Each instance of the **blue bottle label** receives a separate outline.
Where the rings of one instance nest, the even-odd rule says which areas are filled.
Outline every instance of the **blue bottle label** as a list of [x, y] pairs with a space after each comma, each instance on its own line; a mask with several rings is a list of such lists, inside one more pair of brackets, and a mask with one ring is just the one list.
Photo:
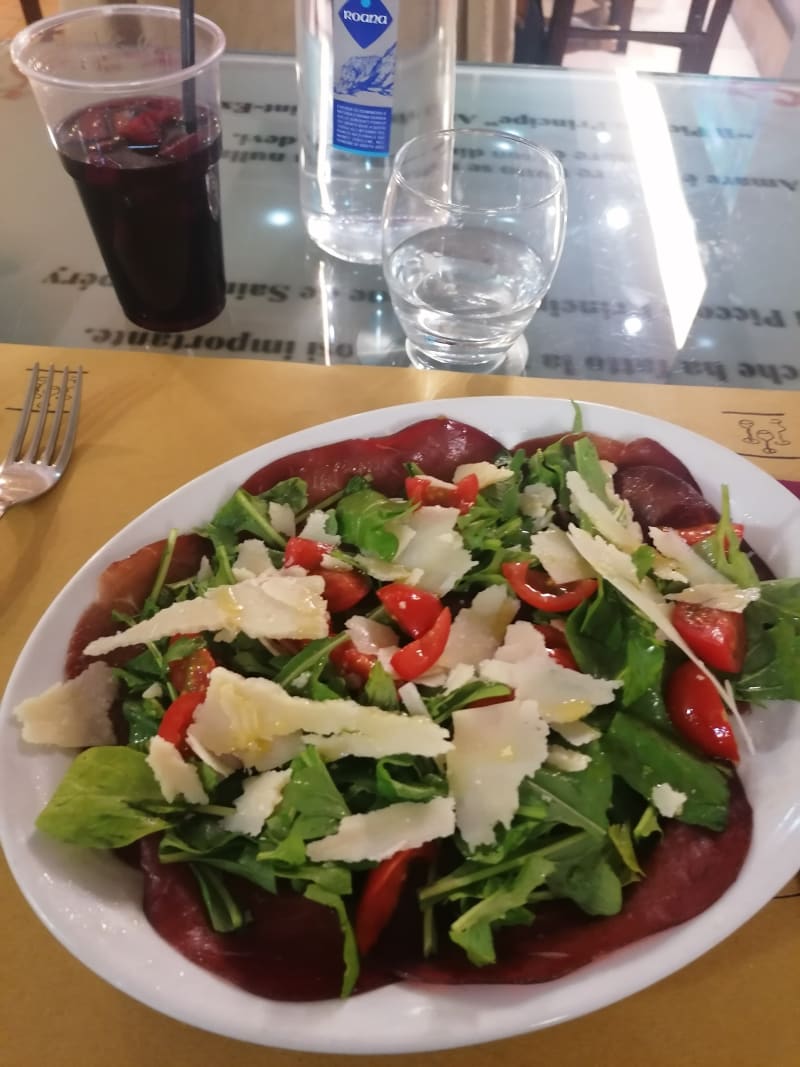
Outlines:
[[388, 156], [390, 144], [397, 44], [397, 23], [399, 0], [335, 0], [333, 24], [333, 146], [341, 150], [375, 156]]

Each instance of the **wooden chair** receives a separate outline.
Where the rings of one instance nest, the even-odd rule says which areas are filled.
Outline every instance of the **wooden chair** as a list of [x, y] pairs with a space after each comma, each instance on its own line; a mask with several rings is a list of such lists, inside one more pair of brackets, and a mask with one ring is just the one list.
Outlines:
[[679, 72], [687, 73], [708, 73], [726, 20], [730, 12], [733, 0], [692, 0], [684, 29], [671, 31], [639, 31], [631, 28], [635, 0], [611, 0], [609, 25], [597, 27], [573, 26], [571, 22], [576, 0], [554, 0], [552, 14], [549, 22], [547, 46], [547, 63], [561, 66], [568, 41], [572, 39], [611, 39], [617, 42], [616, 52], [625, 52], [630, 41], [641, 42], [680, 48]]
[[21, 0], [21, 8], [27, 25], [44, 17], [43, 16], [39, 0]]

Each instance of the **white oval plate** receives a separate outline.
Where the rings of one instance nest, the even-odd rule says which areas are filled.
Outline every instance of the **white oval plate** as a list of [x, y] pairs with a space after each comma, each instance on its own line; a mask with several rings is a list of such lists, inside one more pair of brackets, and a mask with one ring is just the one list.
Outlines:
[[[109, 856], [62, 846], [35, 833], [34, 822], [69, 764], [69, 756], [23, 744], [11, 712], [20, 701], [59, 680], [68, 638], [82, 609], [94, 599], [98, 577], [108, 564], [165, 535], [172, 525], [187, 529], [208, 519], [223, 500], [254, 471], [272, 460], [301, 449], [358, 436], [383, 435], [437, 413], [478, 426], [510, 447], [522, 438], [570, 429], [574, 412], [568, 400], [498, 397], [432, 401], [388, 408], [330, 422], [280, 439], [234, 458], [174, 492], [124, 528], [83, 567], [53, 602], [26, 644], [10, 680], [0, 716], [0, 838], [16, 880], [41, 920], [69, 951], [105, 980], [156, 1010], [197, 1027], [262, 1045], [334, 1053], [396, 1053], [434, 1050], [485, 1042], [546, 1027], [601, 1008], [644, 988], [689, 963], [726, 937], [769, 901], [800, 866], [800, 717], [793, 703], [748, 716], [758, 755], [743, 758], [741, 772], [755, 815], [753, 844], [740, 877], [719, 902], [696, 919], [619, 951], [560, 980], [535, 986], [425, 986], [401, 983], [341, 1002], [277, 1003], [252, 996], [188, 962], [155, 934], [140, 911], [140, 877]], [[800, 507], [788, 491], [740, 456], [694, 433], [647, 416], [605, 406], [581, 404], [586, 429], [622, 439], [651, 435], [688, 464], [711, 502], [718, 502], [722, 481], [730, 487], [733, 516], [746, 525], [748, 539], [778, 575], [800, 575]]]

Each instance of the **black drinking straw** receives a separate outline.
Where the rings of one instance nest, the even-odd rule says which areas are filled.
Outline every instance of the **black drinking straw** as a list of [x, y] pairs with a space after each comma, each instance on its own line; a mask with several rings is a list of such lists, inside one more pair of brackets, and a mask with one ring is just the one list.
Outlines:
[[[185, 69], [195, 64], [194, 0], [180, 0], [180, 32], [181, 66]], [[182, 89], [184, 116], [184, 120], [187, 131], [191, 133], [196, 130], [196, 109], [195, 88], [194, 79], [188, 79], [183, 82]]]

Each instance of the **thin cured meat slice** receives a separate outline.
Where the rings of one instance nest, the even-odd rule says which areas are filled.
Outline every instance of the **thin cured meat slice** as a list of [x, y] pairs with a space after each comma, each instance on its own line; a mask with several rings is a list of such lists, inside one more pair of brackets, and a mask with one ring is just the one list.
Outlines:
[[694, 918], [712, 906], [736, 879], [749, 849], [752, 831], [752, 812], [740, 781], [732, 778], [728, 826], [718, 833], [675, 821], [668, 822], [662, 840], [657, 844], [645, 865], [645, 878], [627, 890], [622, 912], [607, 918], [589, 918], [575, 910], [557, 908], [538, 917], [532, 926], [507, 928], [498, 932], [496, 940], [498, 963], [480, 968], [473, 967], [455, 947], [436, 959], [398, 967], [398, 974], [422, 982], [457, 984], [476, 983], [529, 984], [557, 979], [615, 950]]
[[615, 490], [630, 504], [635, 518], [645, 530], [650, 526], [666, 526], [681, 529], [717, 522], [719, 513], [692, 484], [667, 469], [650, 465], [639, 465], [618, 470], [614, 478]]
[[[82, 614], [71, 636], [66, 657], [65, 674], [67, 678], [75, 678], [94, 660], [83, 655], [83, 650], [93, 639], [114, 633], [120, 628], [112, 613], [136, 614], [142, 607], [153, 586], [167, 541], [162, 540], [143, 547], [128, 557], [110, 564], [99, 578], [97, 598]], [[209, 543], [199, 535], [188, 534], [177, 537], [166, 581], [178, 581], [196, 574], [202, 558], [209, 550]], [[122, 649], [120, 663], [131, 657], [131, 649]], [[104, 658], [113, 663], [112, 655]]]
[[449, 480], [458, 464], [494, 459], [503, 447], [495, 439], [475, 428], [453, 420], [438, 417], [424, 420], [389, 436], [346, 440], [299, 452], [272, 462], [255, 473], [242, 485], [251, 494], [263, 493], [283, 479], [297, 476], [308, 483], [309, 502], [313, 505], [342, 489], [353, 475], [371, 475], [374, 488], [388, 495], [402, 494], [407, 462], [417, 463], [428, 475]]
[[580, 432], [572, 434], [554, 434], [525, 440], [516, 446], [530, 455], [560, 440], [570, 443], [582, 438], [589, 438], [594, 444], [600, 459], [613, 463], [619, 469], [642, 466], [649, 466], [659, 468], [669, 472], [699, 491], [699, 487], [689, 469], [672, 453], [658, 442], [650, 438], [636, 438], [626, 443], [600, 435], [587, 432]]
[[[252, 914], [252, 922], [234, 933], [217, 933], [210, 927], [195, 879], [187, 863], [161, 864], [158, 858], [158, 834], [140, 841], [140, 866], [144, 876], [143, 902], [145, 914], [156, 932], [182, 955], [199, 966], [256, 995], [281, 1001], [309, 1001], [338, 998], [342, 984], [342, 934], [334, 911], [291, 891], [274, 895], [238, 878], [228, 880], [239, 903]], [[375, 962], [362, 967], [356, 992], [362, 992], [397, 980], [391, 973]]]

